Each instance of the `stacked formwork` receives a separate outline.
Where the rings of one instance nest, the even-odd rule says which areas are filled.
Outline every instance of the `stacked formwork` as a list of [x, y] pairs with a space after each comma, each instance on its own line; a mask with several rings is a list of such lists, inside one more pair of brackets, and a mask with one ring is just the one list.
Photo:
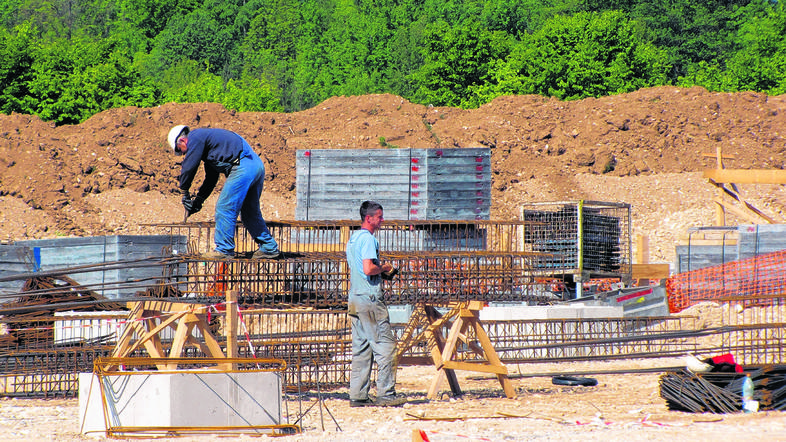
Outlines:
[[683, 273], [742, 260], [786, 249], [786, 225], [781, 224], [761, 225], [714, 226], [690, 228], [684, 241], [676, 247], [675, 273]]
[[398, 148], [394, 149], [322, 149], [300, 150], [296, 153], [297, 183], [297, 197], [296, 220], [332, 220], [359, 219], [358, 209], [364, 200], [375, 200], [384, 206], [386, 218], [404, 220], [478, 220], [489, 219], [491, 200], [490, 148], [413, 149]]
[[[27, 266], [26, 272], [48, 272], [80, 266], [93, 267], [92, 269], [83, 269], [73, 275], [74, 280], [84, 286], [91, 287], [100, 287], [100, 294], [107, 299], [117, 299], [133, 296], [137, 290], [137, 286], [134, 282], [144, 281], [147, 285], [152, 285], [154, 281], [163, 277], [160, 266], [138, 265], [131, 264], [187, 253], [187, 240], [185, 236], [175, 235], [108, 235], [103, 236], [44, 239], [19, 241], [11, 246], [0, 246], [0, 254], [4, 248], [17, 248], [16, 254]], [[124, 265], [110, 265], [121, 261]], [[186, 268], [180, 268], [178, 272], [183, 273]]]

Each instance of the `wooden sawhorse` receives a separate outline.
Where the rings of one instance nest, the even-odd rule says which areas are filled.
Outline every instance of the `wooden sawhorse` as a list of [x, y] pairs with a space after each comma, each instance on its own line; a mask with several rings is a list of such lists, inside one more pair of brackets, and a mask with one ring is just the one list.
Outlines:
[[[412, 314], [402, 337], [397, 344], [397, 360], [409, 349], [421, 342], [427, 342], [432, 361], [437, 371], [427, 395], [428, 399], [436, 399], [441, 382], [446, 378], [454, 396], [462, 393], [454, 370], [462, 370], [496, 374], [505, 394], [509, 398], [515, 398], [515, 391], [509, 378], [507, 369], [501, 362], [485, 331], [479, 318], [479, 311], [484, 307], [481, 301], [450, 303], [450, 311], [443, 315], [437, 311], [435, 307], [425, 304], [418, 304]], [[459, 360], [457, 350], [458, 341], [463, 342], [467, 347], [487, 362], [466, 362]], [[467, 334], [468, 329], [474, 331], [477, 343], [468, 339]], [[450, 327], [447, 338], [443, 337], [442, 329], [445, 325]]]

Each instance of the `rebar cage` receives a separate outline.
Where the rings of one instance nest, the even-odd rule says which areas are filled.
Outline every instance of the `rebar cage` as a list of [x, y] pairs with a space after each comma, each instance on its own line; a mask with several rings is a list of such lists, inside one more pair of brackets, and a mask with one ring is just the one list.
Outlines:
[[590, 201], [565, 201], [563, 202], [531, 203], [524, 204], [521, 209], [521, 219], [526, 225], [523, 241], [524, 246], [522, 251], [540, 253], [553, 256], [552, 260], [543, 260], [537, 270], [544, 276], [572, 274], [576, 281], [585, 281], [594, 278], [619, 278], [627, 283], [631, 278], [631, 257], [632, 253], [630, 204]]

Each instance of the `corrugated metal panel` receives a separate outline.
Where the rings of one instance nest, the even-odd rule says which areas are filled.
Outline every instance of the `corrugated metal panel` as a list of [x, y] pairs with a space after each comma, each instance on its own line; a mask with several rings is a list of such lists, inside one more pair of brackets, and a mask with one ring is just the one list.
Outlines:
[[765, 225], [742, 225], [738, 227], [739, 238], [738, 245], [738, 251], [739, 259], [744, 259], [763, 254], [770, 253], [786, 249], [786, 225], [782, 224], [767, 224]]
[[[43, 271], [48, 271], [79, 266], [109, 263], [167, 256], [164, 252], [185, 252], [187, 248], [187, 240], [185, 236], [154, 235], [117, 235], [113, 236], [103, 236], [19, 241], [15, 244], [31, 249], [36, 257], [38, 267]], [[69, 276], [79, 283], [87, 286], [117, 283], [130, 282], [140, 279], [161, 277], [163, 269], [157, 266], [102, 270], [93, 272], [77, 273]], [[133, 295], [140, 288], [114, 288], [108, 287], [104, 290], [88, 288], [107, 298], [116, 299]], [[183, 275], [187, 271], [183, 268]]]
[[486, 148], [454, 148], [450, 149], [375, 149], [361, 150], [329, 149], [301, 150], [297, 152], [297, 197], [296, 220], [326, 220], [359, 219], [358, 208], [364, 200], [375, 200], [384, 206], [386, 219], [474, 220], [489, 219], [491, 200], [490, 150]]
[[680, 245], [676, 246], [676, 273], [680, 273], [723, 264], [738, 260], [737, 244], [724, 246], [722, 245], [694, 245], [690, 246], [684, 245]]
[[[0, 245], [0, 277], [8, 277], [14, 275], [29, 273], [35, 270], [35, 261], [33, 251], [28, 247], [17, 245]], [[0, 295], [19, 293], [23, 287], [24, 281], [19, 280], [0, 282]]]

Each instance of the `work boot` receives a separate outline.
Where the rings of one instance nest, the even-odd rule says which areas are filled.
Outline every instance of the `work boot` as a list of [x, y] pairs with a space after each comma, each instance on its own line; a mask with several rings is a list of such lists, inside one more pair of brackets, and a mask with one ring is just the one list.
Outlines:
[[407, 403], [407, 398], [403, 396], [392, 395], [390, 396], [378, 397], [374, 403], [374, 405], [382, 407], [393, 407], [400, 406]]
[[273, 252], [267, 252], [260, 249], [253, 253], [252, 258], [253, 259], [271, 259], [276, 258], [280, 256], [280, 252], [277, 250]]
[[220, 252], [216, 250], [202, 254], [202, 258], [207, 259], [215, 260], [216, 259], [224, 260], [227, 259], [234, 259], [234, 254], [228, 254]]
[[374, 402], [369, 399], [366, 399], [362, 400], [350, 400], [350, 407], [354, 408], [355, 407], [361, 407], [374, 406], [375, 404]]

